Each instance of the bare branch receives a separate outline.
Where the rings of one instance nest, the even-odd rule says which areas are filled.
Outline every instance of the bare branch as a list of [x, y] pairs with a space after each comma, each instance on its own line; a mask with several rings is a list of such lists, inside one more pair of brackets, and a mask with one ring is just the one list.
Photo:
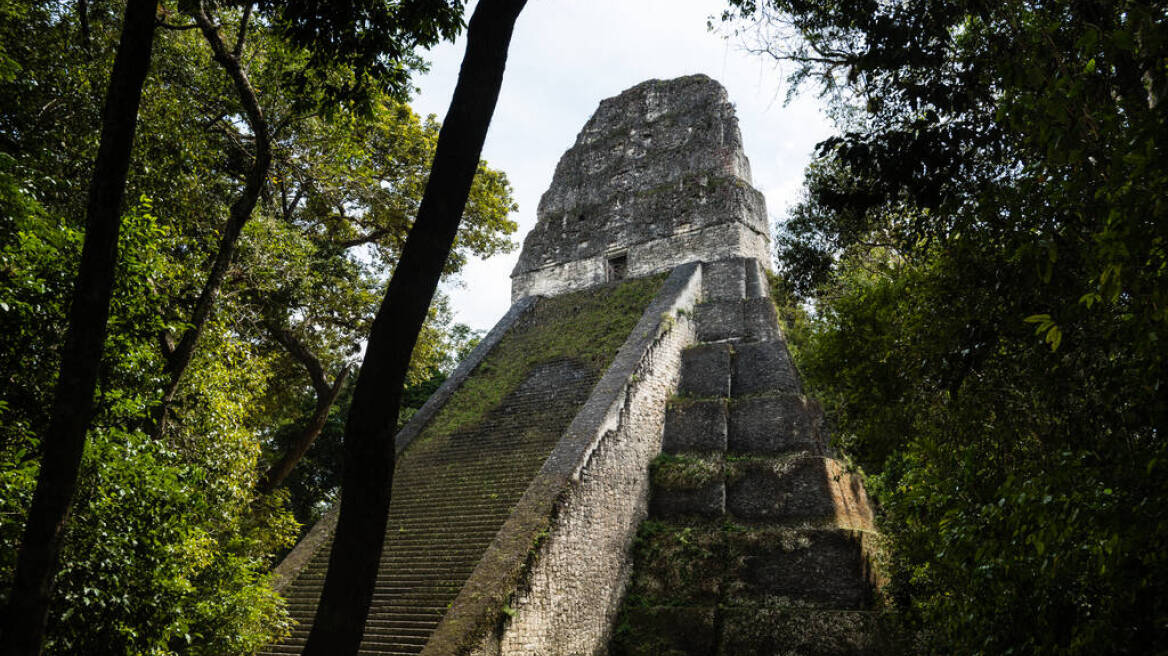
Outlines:
[[238, 60], [241, 58], [249, 21], [253, 8], [253, 3], [248, 3], [245, 7], [241, 18], [236, 41], [233, 51], [234, 57]]
[[274, 321], [266, 321], [264, 326], [274, 339], [295, 359], [303, 365], [309, 374], [313, 386], [319, 396], [327, 396], [330, 387], [325, 378], [323, 366], [320, 361], [294, 333], [284, 326]]

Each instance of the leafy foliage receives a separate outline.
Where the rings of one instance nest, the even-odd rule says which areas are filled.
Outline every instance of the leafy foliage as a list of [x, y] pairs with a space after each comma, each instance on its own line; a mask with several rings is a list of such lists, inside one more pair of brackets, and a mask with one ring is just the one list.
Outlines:
[[[422, 193], [439, 125], [402, 105], [410, 73], [422, 64], [413, 47], [457, 32], [462, 4], [417, 3], [395, 34], [368, 34], [367, 62], [338, 57], [309, 63], [309, 50], [269, 15], [253, 16], [240, 52], [272, 128], [274, 164], [254, 216], [246, 225], [221, 294], [174, 402], [174, 420], [162, 440], [147, 437], [165, 383], [166, 340], [183, 332], [216, 250], [223, 217], [251, 163], [253, 138], [237, 95], [196, 30], [159, 30], [142, 106], [127, 196], [135, 200], [123, 216], [116, 286], [95, 411], [54, 599], [46, 653], [249, 653], [289, 628], [280, 598], [269, 588], [266, 571], [301, 528], [336, 494], [336, 450], [348, 389], [330, 411], [320, 448], [310, 452], [286, 488], [266, 497], [255, 494], [257, 480], [311, 411], [315, 391], [304, 366], [275, 335], [274, 327], [293, 335], [332, 380], [352, 364]], [[120, 28], [121, 3], [88, 3], [85, 25], [72, 8], [55, 3], [0, 2], [0, 318], [0, 595], [7, 594], [20, 533], [38, 473], [40, 445], [56, 375], [67, 304], [82, 241], [85, 191], [98, 134], [102, 97]], [[448, 275], [456, 275], [466, 257], [510, 250], [515, 206], [506, 176], [482, 163]], [[451, 359], [474, 335], [454, 326], [444, 300], [438, 300], [415, 353], [409, 384], [421, 388], [452, 366]], [[229, 37], [244, 12], [227, 2], [214, 7]], [[401, 50], [375, 56], [378, 40], [392, 39]], [[182, 16], [164, 3], [159, 7], [169, 24], [181, 24]], [[347, 30], [377, 27], [355, 23], [331, 27], [345, 40]], [[381, 66], [393, 68], [393, 79], [371, 79]], [[425, 24], [432, 31], [409, 36], [404, 30]], [[391, 3], [372, 3], [387, 21]]]
[[1168, 22], [1162, 6], [1136, 2], [956, 3], [927, 1], [817, 3], [731, 0], [728, 20], [750, 19], [763, 46], [795, 65], [794, 83], [812, 81], [833, 101], [842, 133], [823, 143], [807, 176], [807, 195], [784, 226], [778, 253], [792, 298], [812, 300], [814, 310], [798, 325], [796, 353], [810, 385], [833, 408], [838, 437], [872, 476], [868, 483], [881, 504], [881, 530], [891, 537], [892, 593], [905, 625], [925, 652], [1091, 654], [1165, 649], [1168, 644], [1168, 580], [1161, 547], [1168, 535], [1164, 476], [1168, 367], [1164, 347], [1168, 214], [1168, 132], [1162, 107], [1168, 84]]

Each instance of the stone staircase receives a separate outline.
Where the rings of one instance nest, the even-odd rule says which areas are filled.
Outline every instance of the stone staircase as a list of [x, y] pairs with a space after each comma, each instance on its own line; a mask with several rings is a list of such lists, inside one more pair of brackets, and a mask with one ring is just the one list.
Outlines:
[[[379, 576], [360, 654], [399, 655], [419, 653], [520, 497], [595, 384], [599, 374], [568, 358], [541, 364], [481, 422], [468, 430], [420, 438], [399, 458]], [[322, 547], [285, 592], [290, 612], [298, 624], [289, 638], [260, 652], [269, 655], [298, 654], [303, 649], [320, 595], [331, 547]]]
[[641, 526], [633, 551], [633, 574], [611, 644], [611, 654], [656, 656], [878, 654], [874, 575], [871, 565], [873, 539], [871, 511], [860, 480], [829, 454], [818, 405], [802, 395], [801, 385], [781, 335], [774, 306], [766, 295], [765, 278], [753, 259], [714, 262], [704, 266], [704, 302], [696, 307], [698, 343], [684, 352], [677, 396], [668, 404], [661, 456], [653, 464], [649, 518]]

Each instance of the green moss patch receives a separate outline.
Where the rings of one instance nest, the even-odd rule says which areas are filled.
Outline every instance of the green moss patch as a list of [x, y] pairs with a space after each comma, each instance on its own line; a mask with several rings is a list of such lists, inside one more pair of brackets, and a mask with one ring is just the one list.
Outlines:
[[776, 476], [782, 476], [790, 471], [802, 461], [807, 459], [809, 455], [803, 451], [775, 456], [756, 456], [728, 455], [725, 459], [725, 473], [727, 485], [734, 485], [747, 475], [754, 473], [770, 473]]
[[720, 586], [725, 574], [723, 567], [725, 544], [720, 523], [711, 522], [676, 523], [649, 520], [642, 523], [635, 540], [633, 549], [634, 575], [624, 603], [625, 607], [690, 606], [715, 605], [720, 597]]
[[598, 375], [606, 369], [666, 277], [662, 275], [630, 280], [538, 301], [533, 309], [519, 320], [453, 395], [424, 430], [421, 439], [465, 429], [478, 423], [509, 394], [517, 388], [537, 365], [561, 359], [571, 359]]
[[651, 464], [651, 479], [654, 487], [667, 490], [695, 490], [706, 486], [721, 479], [723, 475], [723, 464], [721, 455], [668, 454], [661, 453]]
[[624, 609], [617, 621], [610, 650], [611, 656], [705, 656], [713, 653], [716, 646], [715, 607], [646, 607]]

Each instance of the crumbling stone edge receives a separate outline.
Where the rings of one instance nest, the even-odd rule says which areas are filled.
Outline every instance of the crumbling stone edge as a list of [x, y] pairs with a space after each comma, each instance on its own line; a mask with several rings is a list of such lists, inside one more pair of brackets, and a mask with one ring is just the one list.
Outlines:
[[[659, 451], [665, 399], [675, 389], [681, 350], [695, 339], [692, 312], [701, 295], [701, 264], [695, 262], [676, 267], [649, 306], [525, 493], [423, 649], [423, 656], [500, 653], [505, 639], [508, 653], [548, 653], [549, 644], [559, 647], [554, 653], [593, 653], [556, 642], [566, 621], [578, 626], [582, 619], [591, 630], [575, 631], [572, 640], [589, 640], [595, 649], [604, 643], [629, 575], [627, 557], [595, 535], [595, 521], [610, 522], [608, 539], [630, 542], [647, 508], [648, 463]], [[560, 562], [580, 549], [611, 554], [620, 561], [613, 568], [585, 562], [590, 572], [570, 571], [567, 578], [581, 578], [566, 595], [590, 595], [567, 606], [601, 614], [585, 618], [565, 618], [558, 608], [530, 606], [547, 595], [523, 594], [534, 586], [560, 585], [565, 573], [540, 561]], [[613, 479], [603, 471], [606, 467], [630, 465], [626, 455], [631, 443], [640, 462], [630, 463], [638, 471], [626, 474], [620, 507], [596, 507], [597, 482]], [[580, 516], [591, 508], [605, 514], [602, 518]], [[595, 578], [598, 574], [606, 579], [596, 586]], [[559, 626], [544, 626], [549, 621]]]
[[[474, 370], [489, 354], [516, 322], [535, 306], [538, 296], [529, 296], [517, 300], [508, 311], [424, 404], [395, 436], [395, 451], [398, 456], [407, 448]], [[294, 548], [272, 571], [272, 586], [278, 592], [283, 592], [309, 563], [318, 551], [330, 542], [336, 526], [339, 510], [338, 505], [325, 513]]]

